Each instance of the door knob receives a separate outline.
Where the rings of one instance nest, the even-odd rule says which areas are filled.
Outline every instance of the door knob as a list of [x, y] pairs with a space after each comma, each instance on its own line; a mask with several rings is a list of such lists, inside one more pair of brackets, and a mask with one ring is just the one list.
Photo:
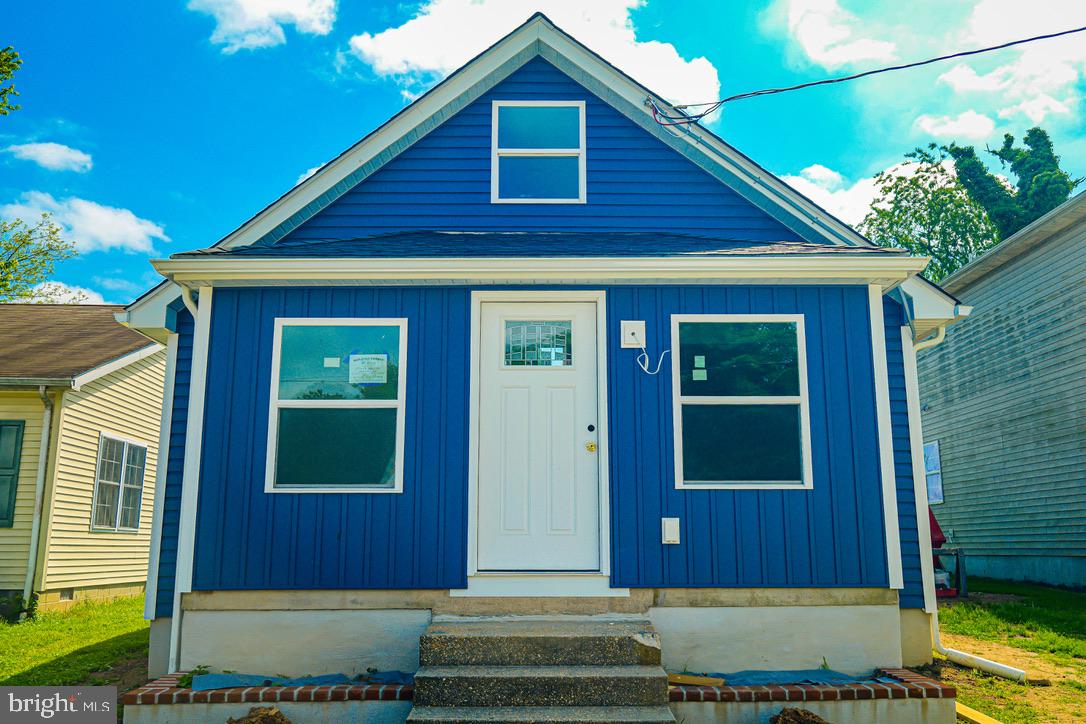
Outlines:
[[595, 453], [597, 450], [597, 443], [591, 441], [586, 443], [585, 444], [585, 449], [590, 453]]

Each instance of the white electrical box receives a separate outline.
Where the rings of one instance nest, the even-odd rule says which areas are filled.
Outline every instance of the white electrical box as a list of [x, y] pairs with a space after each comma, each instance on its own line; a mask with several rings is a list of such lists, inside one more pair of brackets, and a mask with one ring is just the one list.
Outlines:
[[680, 518], [662, 518], [662, 544], [680, 544]]
[[630, 348], [641, 349], [646, 347], [646, 323], [642, 320], [622, 320], [620, 324], [621, 342], [621, 348]]

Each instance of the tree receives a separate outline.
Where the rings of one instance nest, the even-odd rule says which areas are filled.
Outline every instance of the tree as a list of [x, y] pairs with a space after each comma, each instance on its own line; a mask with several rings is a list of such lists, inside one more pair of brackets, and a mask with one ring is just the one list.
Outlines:
[[955, 160], [958, 177], [972, 198], [985, 209], [1004, 239], [1066, 201], [1082, 179], [1073, 180], [1070, 175], [1059, 167], [1060, 160], [1047, 133], [1038, 126], [1027, 131], [1023, 139], [1024, 147], [1015, 147], [1012, 134], [1005, 134], [1002, 146], [996, 150], [987, 149], [1016, 177], [1015, 187], [1011, 188], [1002, 180], [990, 172], [977, 156], [974, 147], [951, 144], [946, 150]]
[[907, 160], [902, 164], [875, 177], [878, 195], [867, 215], [859, 226], [859, 230], [881, 246], [903, 248], [914, 254], [932, 258], [924, 273], [934, 281], [939, 281], [955, 271], [998, 241], [998, 232], [982, 206], [974, 201], [951, 169], [948, 149], [931, 144], [926, 148], [918, 148], [906, 155]]
[[[21, 220], [7, 221], [0, 219], [0, 302], [35, 302], [46, 303], [58, 301], [59, 287], [45, 284], [52, 274], [56, 263], [76, 256], [74, 244], [63, 240], [60, 235], [61, 230], [48, 214], [43, 214], [38, 223], [32, 226]], [[79, 300], [66, 296], [64, 301], [73, 302]]]
[[[18, 53], [9, 45], [0, 51], [0, 84], [10, 80], [14, 74], [21, 66], [22, 62]], [[19, 96], [12, 83], [6, 86], [0, 85], [0, 116], [7, 115], [14, 110], [19, 110], [20, 106], [9, 101], [10, 96]]]

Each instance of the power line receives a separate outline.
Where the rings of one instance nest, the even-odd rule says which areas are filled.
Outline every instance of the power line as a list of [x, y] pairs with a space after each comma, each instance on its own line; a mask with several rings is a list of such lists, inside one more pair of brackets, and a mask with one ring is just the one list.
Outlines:
[[693, 114], [669, 115], [663, 112], [651, 98], [647, 100], [652, 107], [653, 118], [660, 124], [667, 126], [686, 125], [695, 123], [717, 110], [726, 103], [744, 99], [793, 91], [816, 86], [840, 83], [878, 74], [913, 68], [953, 59], [990, 52], [1028, 43], [1055, 38], [1085, 31], [1086, 26], [1012, 41], [1003, 44], [945, 55], [911, 63], [874, 69], [850, 75], [814, 81], [786, 87], [772, 88], [737, 94], [712, 102], [677, 105], [672, 108], [681, 111], [688, 108], [705, 107], [705, 110]]

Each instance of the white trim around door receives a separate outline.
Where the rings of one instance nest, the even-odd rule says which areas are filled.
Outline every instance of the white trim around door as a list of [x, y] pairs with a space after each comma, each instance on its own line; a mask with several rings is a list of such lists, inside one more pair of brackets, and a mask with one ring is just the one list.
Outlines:
[[[468, 589], [451, 591], [454, 596], [488, 595], [493, 596], [628, 596], [628, 589], [610, 589], [609, 462], [608, 442], [606, 292], [593, 290], [537, 291], [480, 290], [472, 292], [471, 306], [470, 349], [468, 538]], [[483, 302], [571, 303], [590, 302], [596, 305], [597, 407], [599, 506], [599, 571], [574, 573], [528, 572], [509, 572], [491, 573], [479, 570], [479, 505], [480, 397], [481, 390], [480, 371], [481, 316]]]

